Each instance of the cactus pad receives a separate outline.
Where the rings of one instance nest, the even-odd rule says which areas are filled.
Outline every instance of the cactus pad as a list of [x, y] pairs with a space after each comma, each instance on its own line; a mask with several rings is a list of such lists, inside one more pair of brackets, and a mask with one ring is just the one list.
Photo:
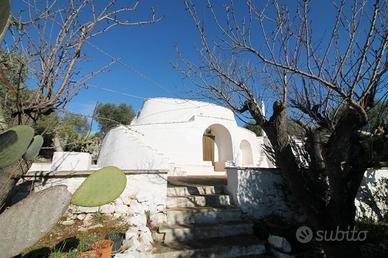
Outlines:
[[14, 163], [21, 158], [26, 151], [31, 142], [34, 135], [34, 129], [28, 126], [15, 126], [4, 132], [0, 134], [0, 168], [4, 168]]
[[124, 190], [126, 185], [126, 177], [124, 173], [119, 169], [115, 167], [111, 166], [98, 170], [89, 176], [80, 186], [75, 192], [71, 201], [72, 204], [85, 207], [94, 207], [103, 205], [111, 202], [118, 198]]
[[26, 248], [31, 246], [48, 233], [51, 229], [58, 221], [62, 216], [69, 204], [71, 198], [71, 194], [67, 189], [67, 187], [62, 185], [48, 188], [39, 192], [33, 193], [24, 199], [4, 211], [0, 216], [0, 257], [13, 257], [21, 252]]
[[23, 158], [24, 159], [30, 161], [35, 159], [38, 155], [43, 144], [44, 140], [42, 136], [40, 135], [36, 135], [33, 139], [26, 152], [24, 153]]

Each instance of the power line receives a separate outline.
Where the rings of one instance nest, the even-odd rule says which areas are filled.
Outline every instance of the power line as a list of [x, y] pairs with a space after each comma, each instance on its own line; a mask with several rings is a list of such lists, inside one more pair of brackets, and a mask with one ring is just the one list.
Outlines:
[[102, 49], [89, 41], [86, 41], [86, 43], [90, 45], [90, 46], [98, 51], [104, 55], [112, 59], [112, 61], [116, 62], [121, 65], [127, 70], [131, 72], [136, 74], [142, 78], [150, 82], [167, 93], [170, 94], [172, 94], [179, 97], [176, 93], [166, 88], [158, 82], [141, 72], [137, 70], [131, 66], [124, 62], [119, 58], [115, 57], [111, 54]]
[[[121, 65], [126, 69], [131, 72], [135, 73], [142, 78], [150, 82], [159, 88], [165, 91], [166, 93], [171, 94], [178, 98], [182, 99], [177, 93], [166, 88], [158, 82], [146, 75], [124, 62], [119, 58], [116, 57], [104, 50], [89, 41], [85, 42], [104, 55], [112, 59], [112, 61], [116, 62]], [[95, 87], [103, 90], [108, 91], [126, 96], [142, 99], [147, 99], [147, 98], [130, 94], [118, 91], [107, 89], [108, 88]], [[189, 100], [186, 101], [190, 103], [190, 104], [198, 108], [199, 106]]]
[[92, 84], [88, 83], [86, 84], [89, 88], [90, 87], [105, 91], [118, 94], [129, 97], [140, 99], [144, 100], [148, 98], [144, 97], [136, 95], [130, 94], [120, 91], [109, 89], [110, 88], [100, 87], [99, 86]]

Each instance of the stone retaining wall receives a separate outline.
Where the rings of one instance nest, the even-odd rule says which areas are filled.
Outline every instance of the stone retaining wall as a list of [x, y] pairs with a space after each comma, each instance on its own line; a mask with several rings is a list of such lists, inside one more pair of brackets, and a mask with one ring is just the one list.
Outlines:
[[[165, 211], [167, 194], [167, 171], [160, 170], [138, 171], [124, 171], [127, 178], [127, 185], [121, 196], [112, 203], [98, 207], [89, 208], [71, 205], [65, 215], [67, 219], [68, 226], [77, 219], [83, 220], [89, 218], [91, 214], [99, 212], [110, 215], [114, 217], [122, 217], [131, 225], [135, 227], [143, 227], [147, 225], [147, 215], [152, 223], [156, 226], [166, 221], [166, 215]], [[13, 201], [15, 202], [25, 196], [31, 191], [39, 191], [51, 186], [60, 185], [66, 185], [69, 191], [73, 193], [80, 185], [93, 171], [67, 171], [59, 172], [29, 172], [17, 186]]]
[[297, 222], [297, 221], [302, 222], [304, 217], [302, 213], [288, 192], [285, 186], [279, 170], [275, 168], [262, 168], [226, 167], [227, 177], [227, 191], [232, 197], [235, 204], [240, 207], [243, 212], [256, 219], [262, 219], [273, 216], [280, 217], [288, 221]]
[[359, 219], [364, 219], [371, 220], [377, 222], [388, 222], [388, 168], [383, 168], [381, 169], [371, 169], [366, 171], [358, 193], [357, 198], [355, 202], [357, 208], [357, 212], [356, 214]]
[[[285, 182], [279, 169], [262, 168], [226, 167], [228, 181], [227, 190], [231, 195], [234, 201], [241, 209], [252, 217], [257, 219], [261, 219], [272, 216], [278, 216], [292, 222], [303, 222], [304, 217], [303, 213], [291, 196], [285, 185]], [[369, 170], [365, 172], [355, 203], [357, 210], [357, 217], [360, 219], [365, 219], [382, 222], [388, 222], [388, 168], [376, 170]]]

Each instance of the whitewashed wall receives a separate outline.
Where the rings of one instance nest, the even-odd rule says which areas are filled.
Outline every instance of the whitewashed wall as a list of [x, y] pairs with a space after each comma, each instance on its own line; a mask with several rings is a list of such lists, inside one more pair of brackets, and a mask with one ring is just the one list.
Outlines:
[[285, 190], [283, 178], [282, 178], [278, 169], [264, 168], [253, 168], [229, 167], [226, 169], [227, 173], [227, 190], [231, 195], [236, 205], [240, 207], [243, 212], [256, 219], [263, 219], [272, 216], [277, 216], [289, 221], [298, 222], [303, 222], [304, 217], [303, 214], [296, 204], [296, 203]]
[[365, 219], [372, 220], [378, 222], [388, 222], [388, 168], [383, 168], [381, 169], [371, 169], [365, 172], [364, 177], [359, 190], [355, 203], [357, 208], [357, 212], [356, 214], [359, 219]]
[[[113, 165], [125, 169], [156, 169], [169, 167], [171, 175], [175, 175], [175, 171], [185, 172], [177, 175], [194, 175], [203, 174], [214, 175], [212, 164], [203, 160], [203, 153], [202, 138], [206, 129], [210, 127], [214, 128], [216, 139], [216, 156], [221, 162], [230, 161], [237, 165], [242, 165], [243, 161], [241, 142], [247, 143], [251, 149], [251, 166], [255, 167], [263, 163], [259, 158], [263, 159], [258, 152], [256, 135], [250, 131], [238, 126], [231, 110], [214, 104], [190, 100], [165, 98], [153, 98], [145, 101], [141, 110], [136, 118], [132, 121], [131, 125], [126, 127], [122, 126], [111, 130], [105, 139], [98, 160], [98, 166]], [[231, 144], [227, 144], [228, 138], [228, 133]], [[219, 148], [223, 145], [223, 149]]]
[[92, 157], [91, 159], [91, 154], [83, 152], [54, 152], [53, 158], [52, 159], [51, 170], [54, 171], [85, 171], [90, 169], [91, 165]]
[[[227, 170], [227, 179], [228, 181], [227, 190], [232, 196], [234, 201], [242, 210], [254, 218], [261, 219], [273, 215], [279, 216], [291, 221], [303, 221], [304, 217], [300, 209], [284, 188], [284, 180], [278, 169], [229, 167]], [[356, 214], [358, 219], [366, 219], [375, 221], [388, 222], [388, 168], [377, 170], [370, 170], [366, 171], [355, 202], [356, 208]]]

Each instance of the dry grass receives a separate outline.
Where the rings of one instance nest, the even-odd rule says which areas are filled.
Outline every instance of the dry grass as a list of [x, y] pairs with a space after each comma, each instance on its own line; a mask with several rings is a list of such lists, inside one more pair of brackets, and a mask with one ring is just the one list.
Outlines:
[[[82, 252], [90, 249], [90, 245], [97, 240], [104, 239], [107, 234], [112, 233], [126, 232], [129, 227], [122, 218], [114, 218], [97, 212], [92, 218], [92, 222], [86, 231], [80, 231], [80, 229], [84, 228], [82, 221], [76, 221], [75, 224], [68, 226], [63, 225], [59, 223], [44, 237], [40, 240], [32, 247], [24, 251], [21, 257], [26, 258], [44, 258], [42, 257], [59, 258], [64, 256], [67, 258], [77, 257]], [[100, 225], [99, 227], [93, 228], [96, 225]]]

